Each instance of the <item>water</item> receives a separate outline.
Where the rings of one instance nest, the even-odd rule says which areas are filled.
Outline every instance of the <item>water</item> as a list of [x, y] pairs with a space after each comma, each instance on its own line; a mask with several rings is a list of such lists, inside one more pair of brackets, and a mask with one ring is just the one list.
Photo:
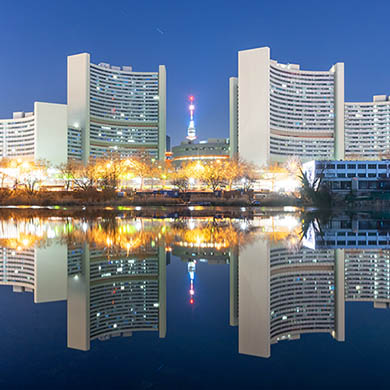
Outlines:
[[94, 211], [95, 217], [56, 211], [46, 213], [34, 210], [4, 210], [0, 221], [1, 269], [0, 303], [1, 347], [0, 388], [114, 388], [148, 389], [271, 388], [388, 388], [386, 374], [389, 361], [390, 295], [390, 232], [387, 216], [368, 214], [344, 215], [325, 218], [294, 212], [246, 213], [244, 218], [224, 218], [231, 211], [208, 212], [200, 208], [189, 215], [163, 218], [168, 212], [162, 210], [152, 215], [144, 210], [132, 210], [119, 214]]

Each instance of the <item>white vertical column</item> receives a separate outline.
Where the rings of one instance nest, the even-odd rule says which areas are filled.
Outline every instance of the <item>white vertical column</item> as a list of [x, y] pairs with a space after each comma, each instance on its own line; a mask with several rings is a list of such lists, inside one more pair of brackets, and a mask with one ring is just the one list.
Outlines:
[[238, 78], [232, 76], [229, 80], [229, 137], [230, 141], [229, 154], [230, 158], [237, 157], [238, 155], [238, 94]]
[[342, 160], [345, 158], [345, 146], [344, 125], [345, 125], [344, 116], [344, 63], [336, 63], [332, 69], [334, 70], [335, 74], [335, 86], [334, 90], [335, 102], [334, 110], [335, 118], [335, 130], [334, 135], [335, 149], [334, 153], [335, 159]]
[[345, 341], [345, 254], [344, 249], [336, 249], [335, 252], [335, 339], [339, 341]]
[[81, 259], [81, 272], [77, 274], [68, 276], [68, 288], [67, 311], [67, 340], [68, 348], [72, 348], [85, 351], [90, 350], [90, 253], [88, 244], [83, 244], [83, 251]]
[[166, 145], [166, 69], [164, 65], [160, 65], [159, 68], [159, 114], [158, 137], [158, 159], [162, 161], [166, 160], [165, 159]]
[[240, 155], [243, 159], [261, 166], [268, 164], [270, 157], [270, 127], [269, 123], [270, 115], [270, 50], [267, 46], [262, 48], [242, 51], [239, 52], [238, 77], [238, 147]]
[[70, 126], [81, 129], [82, 139], [82, 159], [84, 163], [87, 163], [90, 155], [90, 56], [87, 52], [82, 54], [74, 55], [68, 57], [67, 77], [67, 92], [68, 114], [68, 126]]
[[34, 159], [48, 160], [51, 164], [56, 165], [66, 162], [68, 153], [68, 137], [67, 114], [67, 106], [63, 104], [55, 104], [51, 103], [35, 102], [34, 107], [35, 139], [35, 148]]
[[36, 303], [60, 301], [61, 300], [66, 300], [67, 296], [67, 245], [65, 244], [53, 243], [43, 248], [35, 247], [35, 275], [34, 302]]
[[158, 285], [159, 291], [159, 338], [166, 338], [166, 312], [167, 308], [166, 299], [166, 267], [167, 267], [166, 262], [166, 257], [165, 244], [159, 246], [158, 251], [159, 273], [158, 281], [159, 287]]
[[238, 253], [239, 249], [237, 247], [233, 247], [230, 252], [230, 262], [229, 266], [230, 270], [230, 290], [229, 288], [230, 296], [230, 309], [229, 314], [230, 312], [230, 326], [238, 326]]
[[246, 246], [239, 251], [239, 297], [238, 306], [239, 346], [239, 353], [263, 357], [270, 357], [270, 271], [269, 256], [270, 252], [269, 243], [265, 240], [259, 240], [251, 245]]

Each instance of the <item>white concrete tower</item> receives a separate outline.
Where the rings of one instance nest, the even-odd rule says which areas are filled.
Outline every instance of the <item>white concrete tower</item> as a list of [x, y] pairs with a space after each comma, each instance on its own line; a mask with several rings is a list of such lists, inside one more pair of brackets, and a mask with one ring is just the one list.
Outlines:
[[195, 97], [191, 96], [189, 98], [190, 103], [189, 106], [190, 116], [190, 120], [187, 132], [187, 139], [192, 142], [193, 141], [196, 139], [196, 130], [194, 122], [194, 113], [195, 107], [194, 102], [194, 98]]

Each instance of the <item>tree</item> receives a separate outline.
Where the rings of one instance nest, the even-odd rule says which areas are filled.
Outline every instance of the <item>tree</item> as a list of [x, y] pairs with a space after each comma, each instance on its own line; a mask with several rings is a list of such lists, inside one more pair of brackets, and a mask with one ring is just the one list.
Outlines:
[[81, 190], [86, 191], [97, 188], [99, 177], [99, 173], [97, 167], [96, 162], [90, 160], [85, 166], [82, 162], [75, 163], [75, 173], [73, 181], [76, 188]]
[[47, 178], [47, 174], [48, 162], [43, 160], [36, 161], [28, 161], [18, 162], [18, 169], [19, 173], [18, 178], [18, 184], [22, 185], [27, 193], [31, 195], [36, 191], [38, 185], [41, 184], [44, 179]]
[[152, 177], [154, 171], [154, 167], [151, 160], [148, 156], [143, 155], [139, 157], [131, 159], [131, 164], [128, 166], [134, 171], [135, 175], [135, 176], [140, 178], [140, 188], [141, 192], [143, 190], [144, 182], [145, 178]]
[[226, 160], [223, 162], [224, 168], [224, 173], [225, 177], [229, 190], [232, 190], [233, 185], [240, 182], [240, 186], [247, 190], [252, 186], [254, 182], [257, 178], [256, 170], [253, 164], [251, 164], [241, 159], [237, 158]]
[[64, 185], [67, 192], [69, 190], [73, 181], [74, 181], [77, 170], [77, 164], [74, 160], [70, 160], [66, 163], [62, 163], [64, 164], [59, 165], [58, 170], [59, 168], [61, 178], [64, 180], [65, 185]]
[[96, 162], [96, 173], [98, 177], [99, 185], [103, 190], [108, 191], [115, 191], [119, 187], [120, 181], [123, 176], [125, 170], [125, 166], [120, 160], [113, 161], [106, 159], [101, 159]]
[[188, 190], [189, 186], [189, 178], [185, 171], [183, 170], [179, 170], [179, 171], [172, 173], [171, 184], [175, 187], [177, 187], [180, 192], [185, 192]]
[[201, 181], [210, 188], [213, 192], [220, 189], [226, 185], [226, 177], [224, 165], [220, 160], [216, 160], [211, 162], [204, 167], [204, 170]]
[[259, 179], [259, 175], [256, 169], [255, 165], [246, 162], [242, 162], [242, 171], [241, 175], [242, 175], [241, 179], [243, 187], [245, 191], [249, 191], [253, 186], [255, 182]]
[[9, 176], [7, 172], [8, 167], [9, 169], [10, 164], [10, 160], [7, 158], [2, 158], [0, 161], [0, 178], [1, 188], [4, 188], [4, 183], [5, 181]]
[[331, 194], [328, 187], [322, 184], [322, 179], [323, 175], [321, 173], [311, 184], [308, 178], [306, 173], [301, 169], [299, 178], [301, 182], [302, 186], [300, 192], [301, 198], [304, 203], [308, 204], [313, 205], [320, 208], [326, 208], [330, 207], [331, 203]]

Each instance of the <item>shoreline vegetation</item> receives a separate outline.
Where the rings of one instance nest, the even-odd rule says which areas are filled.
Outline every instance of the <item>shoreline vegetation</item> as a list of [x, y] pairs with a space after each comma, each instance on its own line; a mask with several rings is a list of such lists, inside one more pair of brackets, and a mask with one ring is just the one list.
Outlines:
[[18, 191], [6, 189], [0, 189], [0, 206], [32, 206], [87, 207], [94, 206], [98, 207], [139, 206], [147, 207], [152, 206], [180, 207], [197, 206], [249, 207], [253, 206], [258, 207], [268, 207], [301, 206], [301, 200], [295, 197], [276, 193], [261, 194], [257, 194], [252, 191], [227, 191], [205, 192], [190, 192], [166, 191], [162, 190], [147, 192], [132, 192], [132, 193], [109, 191], [98, 191], [94, 189], [86, 191], [39, 191], [31, 193], [22, 190]]

